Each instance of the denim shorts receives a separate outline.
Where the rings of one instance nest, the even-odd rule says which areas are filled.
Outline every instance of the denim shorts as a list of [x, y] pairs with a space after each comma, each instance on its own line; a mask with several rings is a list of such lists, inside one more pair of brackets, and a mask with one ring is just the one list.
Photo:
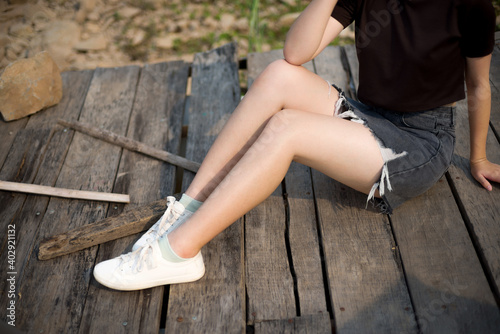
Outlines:
[[368, 197], [368, 201], [372, 200], [377, 189], [382, 199], [380, 205], [383, 212], [391, 214], [393, 210], [408, 200], [423, 193], [432, 187], [444, 174], [450, 166], [455, 144], [454, 120], [455, 106], [440, 107], [420, 112], [395, 112], [369, 106], [357, 101], [345, 97], [339, 89], [340, 95], [336, 108], [338, 117], [361, 123], [371, 130], [379, 145], [384, 162], [380, 180], [374, 184]]

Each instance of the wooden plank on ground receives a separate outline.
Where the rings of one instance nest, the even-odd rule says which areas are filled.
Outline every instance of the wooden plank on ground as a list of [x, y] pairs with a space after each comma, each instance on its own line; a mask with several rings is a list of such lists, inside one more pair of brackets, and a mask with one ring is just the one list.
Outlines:
[[[493, 128], [496, 132], [497, 136], [500, 136], [500, 46], [496, 45], [493, 52], [492, 57], [490, 71], [490, 81], [492, 97], [492, 107], [490, 119], [491, 124]], [[498, 139], [500, 142], [500, 137]]]
[[[36, 247], [32, 253], [21, 280], [20, 293], [23, 297], [18, 300], [18, 310], [19, 328], [29, 332], [37, 331], [69, 333], [78, 331], [95, 259], [96, 246], [84, 251], [47, 261], [40, 262], [36, 257]], [[81, 121], [105, 128], [119, 134], [125, 133], [135, 93], [139, 72], [138, 66], [112, 69], [96, 69], [80, 117]], [[83, 190], [112, 191], [122, 149], [112, 145], [81, 134], [75, 133], [55, 186], [72, 188], [77, 187]], [[102, 219], [107, 211], [108, 203], [52, 198], [49, 203], [41, 221], [36, 243], [50, 235]]]
[[[294, 226], [289, 228], [293, 222], [287, 219], [281, 187], [279, 187], [272, 196], [248, 213], [245, 217], [246, 269], [248, 306], [247, 313], [248, 325], [262, 321], [287, 318], [302, 314], [309, 314], [321, 311], [326, 311], [326, 303], [321, 275], [321, 266], [314, 266], [320, 262], [318, 248], [316, 258], [308, 259], [309, 266], [303, 266], [301, 261], [307, 252], [309, 256], [314, 253], [314, 244], [306, 250], [302, 249], [303, 244], [312, 240], [307, 237], [309, 230], [304, 225], [311, 221], [307, 219], [303, 220], [293, 218]], [[271, 62], [283, 58], [282, 50], [276, 50], [271, 52], [250, 54], [248, 58], [248, 83], [249, 87], [256, 78]], [[296, 266], [287, 248], [287, 243], [295, 254], [298, 264], [293, 274], [291, 268]], [[318, 291], [323, 292], [322, 300], [315, 300]], [[294, 293], [295, 278], [297, 279], [298, 295]], [[313, 71], [312, 63], [308, 63], [305, 67]], [[299, 230], [300, 238], [295, 234]], [[311, 200], [312, 207], [314, 212], [314, 204]], [[307, 229], [302, 232], [301, 228]]]
[[298, 299], [298, 314], [302, 316], [321, 313], [328, 314], [327, 307], [321, 255], [319, 242], [313, 190], [311, 178], [311, 169], [306, 166], [293, 162], [285, 177], [286, 191], [286, 197], [288, 205], [288, 233], [290, 249], [290, 255], [293, 265], [293, 270], [296, 282], [297, 295]]
[[497, 333], [500, 326], [500, 314], [493, 295], [476, 254], [451, 191], [444, 178], [424, 194], [404, 204], [394, 212], [391, 218], [397, 242], [399, 247], [419, 326], [422, 333]]
[[25, 127], [27, 123], [29, 118], [27, 117], [15, 121], [7, 122], [0, 120], [0, 168], [1, 168], [14, 141], [16, 137], [17, 133]]
[[[380, 214], [369, 205], [365, 210], [366, 196], [346, 187], [318, 172], [313, 171], [313, 186], [319, 218], [322, 243], [328, 278], [328, 284], [335, 323], [336, 333], [382, 332], [417, 332], [417, 327], [403, 272], [390, 228], [387, 216]], [[325, 78], [337, 76], [344, 71], [338, 58], [340, 54], [339, 48], [328, 47], [323, 55], [319, 55], [315, 60], [315, 68], [326, 71], [317, 73]], [[336, 79], [341, 84], [347, 82], [347, 77]], [[337, 64], [329, 67], [328, 64]]]
[[[268, 52], [262, 53], [250, 53], [248, 56], [247, 63], [248, 73], [247, 71], [248, 81], [248, 87], [250, 87], [253, 82], [264, 69], [272, 62], [280, 59], [284, 59], [283, 50], [279, 49], [280, 50], [273, 50]], [[306, 68], [311, 71], [314, 71], [313, 64], [312, 60], [311, 61], [303, 65]]]
[[[116, 215], [117, 211], [114, 211], [112, 216], [106, 218], [94, 223], [85, 225], [50, 237], [42, 241], [39, 246], [38, 259], [45, 260], [60, 256], [65, 255], [107, 242], [148, 230], [152, 225], [158, 221], [167, 207], [167, 199], [165, 198], [131, 209]], [[118, 206], [115, 205], [116, 209], [113, 210], [118, 210]]]
[[[359, 63], [357, 57], [356, 49], [355, 45], [351, 44], [352, 45], [347, 45], [343, 47], [346, 55], [350, 71], [349, 70], [350, 78], [350, 79], [352, 83], [353, 89], [352, 93], [356, 94], [358, 90], [359, 86]], [[356, 98], [356, 95], [354, 95], [353, 94], [354, 98]]]
[[131, 151], [139, 152], [146, 155], [172, 164], [185, 169], [195, 172], [197, 172], [199, 168], [199, 164], [188, 160], [180, 156], [167, 151], [154, 148], [139, 141], [123, 136], [118, 135], [109, 131], [103, 129], [92, 127], [80, 122], [67, 122], [62, 120], [58, 123], [64, 126], [69, 127], [86, 134], [124, 148]]
[[354, 191], [334, 181], [317, 171], [313, 171], [313, 182], [320, 223], [320, 228], [325, 261], [328, 277], [328, 284], [334, 316], [336, 333], [395, 332], [416, 333], [417, 329], [412, 306], [405, 282], [398, 251], [393, 241], [387, 217], [379, 213], [370, 206], [365, 210], [366, 195]]
[[247, 326], [258, 322], [270, 320], [278, 320], [286, 318], [294, 318], [297, 314], [296, 303], [294, 293], [294, 282], [291, 274], [286, 246], [286, 235], [287, 223], [281, 185], [270, 197], [245, 215], [245, 250], [247, 305]]
[[[11, 153], [10, 157], [14, 159], [6, 163], [0, 172], [1, 177], [16, 179], [13, 175], [23, 169], [22, 165], [34, 165], [26, 169], [30, 173], [25, 173], [20, 181], [31, 183], [53, 186], [55, 183], [73, 135], [73, 131], [65, 131], [61, 128], [56, 126], [57, 119], [62, 118], [73, 120], [78, 118], [85, 98], [88, 86], [93, 75], [93, 71], [83, 71], [81, 72], [66, 72], [62, 74], [64, 94], [59, 104], [30, 117], [26, 127], [23, 131], [26, 135], [31, 135], [31, 138], [19, 137], [20, 143], [16, 143], [12, 146], [12, 150], [19, 150], [22, 154]], [[0, 227], [6, 232], [8, 223], [15, 225], [16, 261], [15, 269], [18, 288], [21, 283], [21, 279], [25, 265], [34, 246], [34, 240], [50, 197], [0, 192]], [[5, 278], [6, 272], [5, 269], [0, 275], [0, 290], [4, 292], [6, 282]], [[7, 263], [8, 253], [2, 250], [0, 257], [1, 263]], [[7, 246], [7, 233], [3, 233], [1, 242], [3, 248]], [[0, 294], [0, 303], [6, 306], [7, 294]]]
[[341, 47], [328, 47], [322, 52], [313, 60], [316, 73], [333, 84], [334, 84], [346, 92], [348, 92], [349, 84], [349, 80], [348, 76], [343, 67], [342, 60]]
[[266, 334], [270, 333], [291, 334], [323, 334], [332, 333], [332, 330], [329, 315], [326, 313], [319, 313], [321, 314], [308, 315], [292, 318], [280, 320], [260, 322], [255, 324], [255, 334]]
[[[202, 248], [206, 269], [205, 277], [196, 282], [170, 286], [166, 326], [166, 333], [233, 333], [245, 331], [245, 304], [242, 219], [240, 219]], [[235, 44], [229, 44], [212, 51], [196, 55], [192, 67], [192, 86], [189, 110], [189, 125], [186, 149], [186, 158], [201, 162], [224, 124], [240, 100], [240, 93]], [[184, 171], [183, 190], [185, 190], [193, 178], [193, 173]]]
[[[127, 137], [157, 148], [167, 148], [171, 152], [178, 152], [181, 134], [184, 103], [189, 68], [188, 64], [181, 62], [172, 62], [145, 66], [142, 70], [130, 122], [128, 128]], [[107, 289], [92, 280], [86, 302], [79, 333], [117, 333], [125, 330], [134, 333], [159, 333], [164, 286], [134, 292], [124, 292]], [[129, 192], [133, 200], [127, 208], [145, 204], [158, 199], [166, 194], [173, 195], [175, 187], [175, 167], [137, 153], [125, 150], [121, 159], [114, 190]], [[119, 255], [128, 250], [138, 236], [130, 236], [100, 246], [96, 263]], [[117, 209], [109, 210], [111, 214], [123, 210], [123, 205]]]
[[43, 195], [57, 197], [91, 200], [96, 200], [123, 203], [129, 203], [130, 199], [128, 195], [124, 194], [85, 191], [70, 189], [52, 187], [33, 184], [28, 184], [16, 182], [4, 181], [0, 180], [0, 191], [6, 191], [28, 193], [38, 195]]
[[[499, 301], [500, 299], [500, 226], [499, 222], [500, 212], [500, 187], [498, 183], [492, 183], [494, 191], [488, 192], [471, 176], [469, 164], [469, 137], [467, 111], [465, 101], [457, 107], [456, 128], [456, 145], [452, 165], [449, 170], [450, 180], [458, 196], [458, 202], [467, 225], [481, 257], [485, 261], [487, 273], [492, 281], [494, 290]], [[487, 139], [487, 155], [490, 161], [500, 164], [500, 146], [492, 131], [489, 131]], [[500, 104], [492, 105], [492, 113], [500, 114]]]
[[272, 62], [279, 59], [283, 59], [283, 50], [274, 50], [269, 52], [263, 53], [252, 53], [248, 54], [247, 61], [247, 65], [248, 87], [252, 87], [251, 86], [255, 80], [266, 67]]

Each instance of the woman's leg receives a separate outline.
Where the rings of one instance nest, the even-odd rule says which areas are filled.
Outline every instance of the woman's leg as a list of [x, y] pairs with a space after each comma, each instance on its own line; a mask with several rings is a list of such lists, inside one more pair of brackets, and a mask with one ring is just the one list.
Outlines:
[[249, 91], [233, 113], [206, 156], [196, 176], [186, 191], [188, 195], [200, 201], [204, 201], [255, 141], [270, 118], [284, 108], [302, 110], [310, 112], [332, 115], [338, 96], [337, 91], [329, 86], [324, 79], [300, 66], [289, 65], [284, 59], [271, 63], [254, 82]]
[[277, 113], [271, 118], [258, 138], [229, 173], [188, 221], [168, 235], [171, 247], [179, 256], [188, 258], [197, 254], [201, 247], [236, 220], [257, 205], [272, 193], [282, 180], [292, 160], [308, 165], [357, 190], [368, 193], [375, 182], [379, 179], [383, 161], [378, 144], [368, 128], [361, 124], [318, 113], [286, 109]]

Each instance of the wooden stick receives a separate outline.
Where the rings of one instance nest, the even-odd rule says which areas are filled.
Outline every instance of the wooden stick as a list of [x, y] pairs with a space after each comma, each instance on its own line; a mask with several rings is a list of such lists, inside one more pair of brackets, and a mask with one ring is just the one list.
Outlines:
[[68, 122], [63, 120], [59, 120], [58, 123], [66, 127], [72, 128], [78, 131], [91, 136], [122, 147], [132, 151], [139, 152], [162, 161], [164, 161], [183, 168], [193, 172], [197, 172], [201, 164], [192, 161], [180, 156], [161, 150], [149, 146], [129, 138], [119, 135], [107, 130], [92, 127], [80, 122]]
[[31, 184], [20, 183], [16, 182], [0, 181], [0, 190], [10, 191], [52, 196], [58, 197], [79, 199], [125, 203], [129, 203], [130, 199], [129, 195], [125, 194], [107, 193], [103, 192], [87, 191], [76, 190], [46, 186]]
[[64, 255], [106, 242], [147, 230], [159, 219], [165, 210], [167, 201], [165, 198], [141, 207], [124, 212], [122, 214], [104, 219], [95, 223], [86, 225], [51, 237], [41, 242], [39, 249], [38, 257], [41, 261]]

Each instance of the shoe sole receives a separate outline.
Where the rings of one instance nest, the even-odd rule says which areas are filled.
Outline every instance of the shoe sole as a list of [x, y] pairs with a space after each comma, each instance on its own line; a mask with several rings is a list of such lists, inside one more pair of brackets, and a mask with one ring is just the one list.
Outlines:
[[147, 284], [143, 283], [139, 283], [125, 286], [120, 286], [113, 282], [108, 282], [104, 279], [98, 276], [100, 275], [94, 271], [94, 277], [96, 281], [105, 286], [116, 290], [125, 291], [130, 291], [146, 289], [159, 286], [166, 285], [174, 284], [187, 283], [199, 280], [205, 275], [205, 269], [203, 265], [203, 270], [199, 271], [201, 272], [192, 273], [188, 275], [178, 276], [174, 278], [166, 279], [162, 279], [148, 282]]

